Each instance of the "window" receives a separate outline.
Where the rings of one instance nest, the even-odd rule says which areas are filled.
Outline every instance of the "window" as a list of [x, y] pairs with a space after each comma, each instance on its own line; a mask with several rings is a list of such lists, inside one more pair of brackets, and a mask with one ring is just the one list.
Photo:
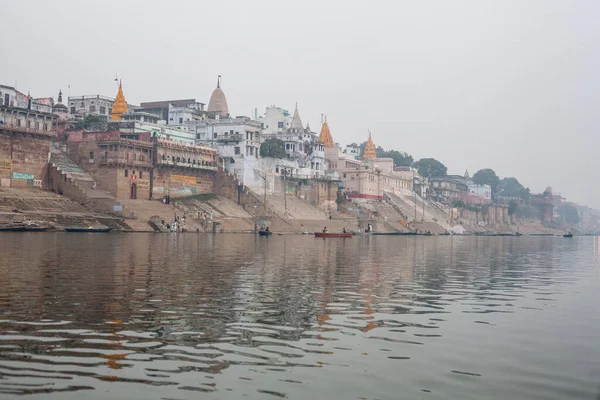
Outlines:
[[49, 130], [49, 126], [48, 123], [44, 123], [44, 131], [48, 131]]
[[230, 134], [232, 134], [233, 136], [234, 131], [232, 130], [230, 130]]
[[31, 121], [29, 120], [27, 120], [26, 123], [27, 128], [30, 129], [31, 127]]
[[91, 105], [89, 108], [89, 112], [91, 113], [95, 113], [96, 111], [96, 106]]
[[126, 168], [124, 171], [124, 176], [127, 177], [128, 177], [128, 171]]
[[214, 138], [216, 139], [217, 137], [217, 132], [214, 132], [213, 137]]
[[38, 130], [40, 129], [40, 122], [36, 122], [35, 125], [35, 129]]
[[278, 128], [283, 128], [284, 126], [284, 122], [282, 121], [280, 122], [278, 122]]
[[139, 171], [139, 178], [142, 179], [143, 177], [143, 171]]
[[73, 114], [77, 113], [76, 112], [76, 107], [71, 107], [70, 109], [70, 113]]
[[240, 147], [235, 147], [234, 152], [237, 156], [238, 155], [240, 154]]
[[183, 118], [181, 117], [180, 116], [179, 121], [180, 124], [183, 123]]
[[90, 160], [94, 160], [94, 152], [89, 152], [89, 158]]
[[21, 119], [17, 119], [16, 122], [17, 122], [17, 126], [20, 127], [21, 125]]
[[109, 108], [108, 114], [111, 115], [112, 115], [112, 108]]
[[106, 107], [104, 106], [100, 106], [99, 109], [100, 114], [101, 114], [105, 115], [106, 113]]
[[343, 178], [346, 178], [347, 177], [345, 172], [344, 174], [343, 172]]

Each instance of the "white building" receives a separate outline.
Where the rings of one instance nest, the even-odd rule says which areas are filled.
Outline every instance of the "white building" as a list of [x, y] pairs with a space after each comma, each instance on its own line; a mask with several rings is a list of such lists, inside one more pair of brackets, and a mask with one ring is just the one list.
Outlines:
[[168, 126], [165, 121], [155, 114], [144, 112], [133, 111], [122, 115], [122, 120], [114, 123], [119, 125], [119, 130], [125, 135], [146, 132], [150, 132], [153, 136], [155, 135], [160, 138], [181, 142], [188, 144], [193, 144], [196, 142], [194, 132], [190, 132], [186, 126]]
[[289, 111], [274, 105], [266, 108], [264, 117], [262, 117], [258, 120], [262, 123], [263, 133], [268, 135], [270, 134], [283, 133], [287, 131], [290, 127], [291, 121], [292, 120]]
[[248, 185], [255, 180], [255, 170], [259, 170], [258, 161], [260, 148], [261, 126], [259, 122], [246, 117], [210, 119], [202, 121], [193, 121], [188, 125], [191, 134], [195, 135], [197, 144], [207, 144], [217, 148], [226, 170], [234, 173], [239, 181]]
[[471, 181], [469, 181], [467, 185], [469, 193], [483, 198], [491, 201], [492, 195], [492, 191], [490, 185], [484, 184], [476, 184]]
[[100, 116], [104, 116], [108, 119], [110, 119], [114, 102], [114, 98], [98, 95], [85, 95], [81, 96], [68, 96], [68, 102], [69, 116], [72, 118], [82, 118], [88, 115]]
[[0, 125], [8, 126], [18, 130], [38, 132], [50, 132], [54, 130], [58, 119], [57, 115], [53, 113], [52, 101], [48, 102], [37, 102], [30, 96], [22, 93], [10, 86], [0, 85]]
[[309, 126], [304, 127], [300, 117], [297, 105], [296, 106], [293, 117], [289, 120], [289, 113], [285, 110], [276, 106], [267, 107], [262, 123], [263, 127], [262, 142], [273, 138], [281, 140], [285, 143], [285, 149], [289, 160], [296, 162], [299, 174], [310, 178], [322, 176], [325, 172], [325, 162], [324, 145], [320, 142], [319, 137], [316, 133], [312, 132]]

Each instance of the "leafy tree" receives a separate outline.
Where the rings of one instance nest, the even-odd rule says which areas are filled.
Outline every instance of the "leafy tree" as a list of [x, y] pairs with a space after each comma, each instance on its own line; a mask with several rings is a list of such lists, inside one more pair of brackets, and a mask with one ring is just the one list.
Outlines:
[[499, 182], [497, 189], [497, 196], [514, 197], [518, 197], [524, 200], [529, 199], [530, 195], [530, 189], [523, 186], [516, 178], [512, 177], [504, 178]]
[[432, 178], [445, 176], [447, 173], [447, 168], [444, 164], [437, 160], [432, 158], [422, 158], [412, 165], [417, 168], [419, 175], [420, 175], [429, 179]]
[[86, 115], [84, 119], [77, 122], [74, 126], [75, 129], [96, 130], [101, 129], [106, 126], [107, 121], [105, 117], [92, 115]]
[[268, 157], [280, 159], [287, 158], [287, 154], [285, 148], [285, 144], [281, 139], [271, 138], [273, 139], [268, 139], [261, 145], [260, 150], [260, 157]]
[[565, 204], [563, 208], [564, 215], [565, 217], [565, 221], [569, 224], [574, 225], [578, 224], [580, 220], [579, 215], [576, 208], [571, 205], [567, 204]]
[[473, 175], [472, 179], [474, 183], [484, 185], [482, 184], [486, 184], [490, 186], [492, 190], [492, 195], [495, 196], [497, 192], [499, 183], [500, 183], [500, 178], [496, 174], [494, 170], [487, 168], [486, 169], [482, 169], [478, 171]]
[[378, 151], [377, 154], [378, 157], [383, 157], [392, 158], [394, 161], [394, 166], [409, 166], [413, 165], [414, 161], [413, 157], [406, 153], [395, 150], [386, 151], [382, 148], [378, 148], [377, 150], [381, 149], [381, 152]]
[[[394, 166], [411, 166], [414, 164], [414, 160], [412, 156], [407, 153], [395, 150], [391, 150], [387, 151], [380, 146], [376, 146], [376, 154], [378, 158], [392, 158], [394, 161]], [[362, 155], [366, 146], [366, 140], [360, 144], [360, 154]]]

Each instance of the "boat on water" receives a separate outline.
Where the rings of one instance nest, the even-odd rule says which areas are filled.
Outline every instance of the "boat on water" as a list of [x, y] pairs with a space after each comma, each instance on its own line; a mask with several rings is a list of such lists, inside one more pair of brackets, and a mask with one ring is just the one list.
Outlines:
[[47, 231], [48, 227], [39, 226], [25, 225], [14, 225], [10, 226], [0, 226], [0, 232], [40, 232]]
[[101, 233], [108, 232], [112, 230], [112, 228], [108, 227], [70, 227], [65, 229], [66, 232], [86, 232]]
[[318, 232], [314, 232], [314, 236], [316, 237], [325, 238], [350, 238], [354, 235], [351, 233], [328, 233]]
[[417, 233], [415, 232], [374, 232], [373, 235], [390, 236], [410, 236], [417, 235]]
[[266, 231], [262, 230], [264, 231], [258, 231], [259, 236], [269, 236], [273, 233], [270, 231]]
[[573, 233], [569, 232], [570, 233], [566, 233], [562, 236], [566, 238], [571, 238], [573, 237]]

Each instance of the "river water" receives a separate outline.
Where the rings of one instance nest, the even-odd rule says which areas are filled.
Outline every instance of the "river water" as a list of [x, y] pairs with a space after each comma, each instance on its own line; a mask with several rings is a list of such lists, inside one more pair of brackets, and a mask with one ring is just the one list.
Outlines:
[[355, 237], [351, 239], [317, 239], [311, 236], [120, 234], [3, 233], [0, 242], [0, 398], [26, 397], [60, 399], [401, 399], [597, 399], [600, 392], [600, 238], [591, 237]]

